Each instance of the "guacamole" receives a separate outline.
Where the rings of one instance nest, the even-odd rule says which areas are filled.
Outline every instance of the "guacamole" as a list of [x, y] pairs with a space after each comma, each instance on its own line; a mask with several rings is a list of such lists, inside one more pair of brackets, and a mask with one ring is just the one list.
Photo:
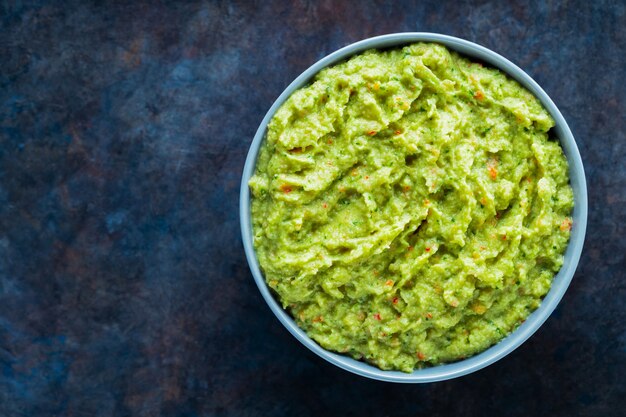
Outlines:
[[307, 86], [293, 93], [272, 118], [257, 159], [255, 175], [249, 180], [254, 247], [267, 283], [300, 327], [324, 348], [372, 363], [380, 368], [406, 371], [461, 359], [479, 353], [511, 333], [541, 302], [562, 264], [570, 232], [573, 195], [568, 178], [568, 165], [558, 141], [552, 136], [553, 119], [531, 93], [500, 71], [473, 62], [437, 44], [417, 43], [398, 49], [366, 52], [322, 71]]

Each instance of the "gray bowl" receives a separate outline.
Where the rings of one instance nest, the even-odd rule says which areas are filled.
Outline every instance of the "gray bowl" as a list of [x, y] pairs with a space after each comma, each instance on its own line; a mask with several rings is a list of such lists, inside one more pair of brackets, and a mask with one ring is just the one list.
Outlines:
[[[271, 310], [292, 335], [312, 351], [332, 364], [359, 375], [382, 381], [409, 383], [421, 383], [439, 381], [462, 376], [483, 368], [504, 357], [522, 344], [541, 326], [554, 310], [566, 291], [574, 274], [582, 251], [587, 221], [587, 191], [583, 165], [574, 137], [558, 108], [540, 86], [525, 72], [505, 58], [487, 48], [465, 40], [445, 35], [430, 33], [396, 33], [370, 38], [349, 45], [323, 58], [310, 67], [294, 80], [282, 93], [267, 112], [256, 133], [249, 150], [244, 168], [240, 193], [240, 219], [244, 249], [252, 274], [261, 293]], [[321, 69], [333, 65], [365, 50], [398, 47], [415, 42], [433, 42], [441, 44], [468, 57], [477, 59], [503, 71], [516, 80], [538, 98], [556, 122], [554, 129], [568, 161], [570, 180], [574, 195], [573, 225], [562, 268], [556, 276], [540, 307], [531, 314], [524, 323], [503, 340], [479, 354], [457, 362], [416, 370], [411, 373], [382, 370], [374, 366], [322, 348], [301, 329], [275, 299], [266, 284], [254, 250], [251, 226], [249, 179], [254, 173], [258, 151], [265, 137], [267, 125], [277, 110], [293, 92], [307, 84]]]

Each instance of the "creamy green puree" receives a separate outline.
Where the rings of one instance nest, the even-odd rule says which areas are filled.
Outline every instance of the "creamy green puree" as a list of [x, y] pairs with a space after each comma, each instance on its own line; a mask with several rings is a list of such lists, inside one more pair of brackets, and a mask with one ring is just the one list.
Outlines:
[[277, 111], [269, 125], [250, 184], [254, 247], [266, 281], [301, 328], [324, 348], [370, 362], [380, 368], [406, 371], [461, 359], [485, 350], [515, 329], [539, 306], [562, 262], [570, 231], [573, 196], [568, 179], [568, 165], [558, 142], [549, 132], [555, 121], [531, 93], [496, 69], [484, 67], [436, 44], [417, 43], [400, 49], [366, 52], [320, 72], [309, 85], [295, 92]]

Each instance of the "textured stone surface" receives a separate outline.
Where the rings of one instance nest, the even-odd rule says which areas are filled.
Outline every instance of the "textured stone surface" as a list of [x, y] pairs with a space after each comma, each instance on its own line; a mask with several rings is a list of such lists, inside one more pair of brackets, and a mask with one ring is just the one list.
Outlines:
[[[2, 2], [0, 13], [0, 416], [167, 416], [408, 415], [607, 416], [624, 415], [626, 361], [625, 206], [626, 12], [625, 1], [513, 2], [445, 2], [433, 0], [389, 5], [379, 2], [241, 2], [237, 3], [111, 2]], [[330, 366], [297, 343], [271, 314], [255, 287], [244, 258], [238, 227], [238, 188], [245, 155], [260, 120], [284, 87], [315, 60], [344, 45], [373, 35], [401, 31], [433, 31], [459, 36], [492, 48], [527, 70], [559, 105], [577, 139], [586, 168], [590, 195], [590, 216], [586, 246], [576, 276], [560, 307], [536, 335], [510, 356], [484, 370], [461, 379], [429, 385], [401, 386], [366, 380]]]

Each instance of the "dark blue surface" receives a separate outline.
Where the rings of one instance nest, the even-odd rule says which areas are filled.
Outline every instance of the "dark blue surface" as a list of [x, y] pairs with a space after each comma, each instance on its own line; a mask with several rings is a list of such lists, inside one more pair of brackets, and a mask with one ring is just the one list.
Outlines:
[[[394, 3], [273, 2], [205, 3], [142, 2], [101, 4], [26, 2], [2, 3], [0, 15], [0, 416], [149, 416], [296, 415], [413, 416], [417, 415], [606, 416], [625, 415], [626, 383], [626, 261], [626, 137], [626, 4], [622, 1], [574, 1], [535, 6], [520, 2], [467, 2], [446, 4], [440, 1]], [[517, 63], [539, 82], [560, 108], [577, 139], [587, 173], [590, 198], [589, 230], [579, 269], [559, 308], [534, 337], [505, 359], [476, 374], [443, 383], [403, 386], [370, 381], [332, 367], [299, 345], [271, 314], [255, 287], [243, 256], [238, 225], [238, 186], [247, 148], [265, 112], [287, 84], [314, 61], [346, 44], [369, 36], [400, 31], [432, 31], [458, 36], [485, 45]]]

